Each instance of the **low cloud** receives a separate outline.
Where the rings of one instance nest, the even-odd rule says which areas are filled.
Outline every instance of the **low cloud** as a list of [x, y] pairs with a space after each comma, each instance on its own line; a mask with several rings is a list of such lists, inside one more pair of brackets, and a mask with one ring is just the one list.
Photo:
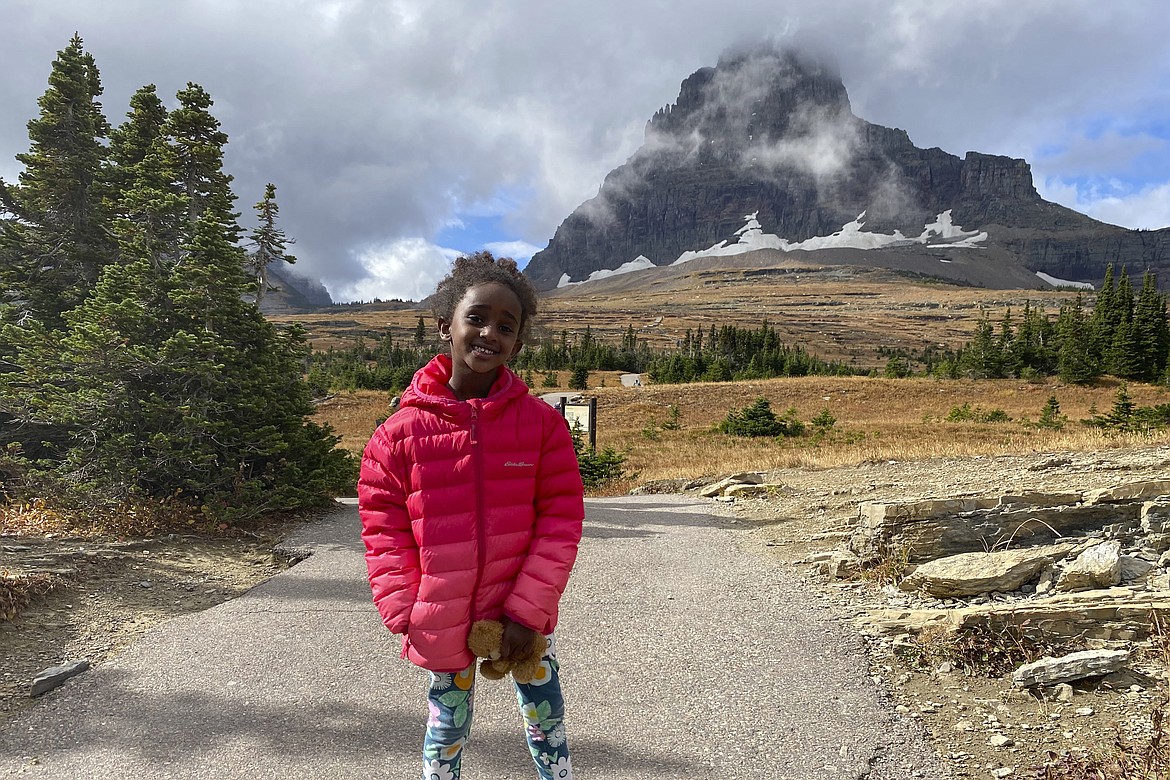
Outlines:
[[1085, 214], [1103, 222], [1132, 229], [1159, 229], [1170, 225], [1170, 183], [1158, 184], [1135, 188], [1116, 181], [1101, 185], [1081, 185], [1056, 178], [1049, 178], [1038, 189], [1041, 196]]
[[346, 301], [401, 300], [421, 300], [431, 294], [440, 280], [450, 271], [452, 262], [461, 252], [441, 247], [420, 238], [406, 238], [364, 250], [356, 254], [356, 260], [364, 270], [362, 277], [356, 281], [326, 279], [325, 283], [333, 299]]
[[489, 242], [484, 247], [497, 257], [510, 257], [523, 267], [532, 256], [542, 248], [524, 241], [511, 241], [507, 242]]
[[[153, 81], [165, 99], [190, 80], [202, 84], [216, 100], [214, 111], [231, 139], [225, 155], [246, 223], [268, 180], [278, 185], [283, 227], [297, 241], [298, 271], [325, 279], [336, 298], [345, 289], [372, 291], [379, 257], [418, 257], [418, 283], [407, 284], [408, 269], [394, 275], [395, 283], [416, 290], [434, 281], [434, 252], [404, 252], [403, 247], [438, 243], [445, 224], [475, 203], [491, 203], [499, 192], [521, 193], [500, 218], [513, 239], [542, 247], [568, 213], [597, 192], [602, 178], [640, 148], [647, 117], [677, 95], [680, 81], [750, 34], [782, 42], [815, 40], [837, 59], [856, 114], [870, 122], [905, 129], [916, 144], [960, 155], [972, 150], [1035, 160], [1054, 148], [1070, 152], [1042, 170], [1063, 180], [1117, 174], [1105, 164], [1092, 173], [1093, 153], [1074, 159], [1081, 142], [1115, 130], [1121, 137], [1102, 160], [1127, 155], [1127, 137], [1144, 144], [1129, 192], [1101, 192], [1098, 209], [1117, 199], [1123, 224], [1157, 219], [1157, 191], [1169, 178], [1163, 101], [1155, 100], [1170, 78], [1170, 59], [1163, 56], [1170, 20], [1159, 0], [939, 3], [932, 0], [890, 0], [885, 3], [747, 0], [716, 9], [708, 0], [674, 0], [666, 13], [660, 4], [607, 0], [578, 3], [395, 0], [392, 4], [351, 0], [256, 0], [234, 3], [193, 0], [5, 0], [0, 35], [0, 176], [12, 181], [21, 168], [12, 157], [28, 149], [27, 121], [35, 116], [55, 52], [78, 30], [101, 70], [107, 117], [118, 125], [134, 89]], [[809, 144], [822, 176], [831, 170], [840, 150], [820, 139]], [[723, 84], [727, 99], [753, 96], [751, 82]], [[398, 247], [383, 256], [368, 247]]]

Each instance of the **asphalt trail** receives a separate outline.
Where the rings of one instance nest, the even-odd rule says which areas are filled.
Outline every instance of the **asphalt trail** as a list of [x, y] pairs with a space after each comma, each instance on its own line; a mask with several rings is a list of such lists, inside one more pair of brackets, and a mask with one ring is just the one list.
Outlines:
[[[579, 780], [901, 778], [946, 778], [928, 746], [900, 719], [868, 678], [861, 641], [840, 625], [779, 565], [742, 543], [742, 527], [710, 514], [711, 505], [675, 495], [588, 500], [585, 539], [562, 609], [558, 640], [574, 769]], [[0, 775], [79, 780], [120, 778], [333, 780], [416, 778], [425, 707], [426, 674], [398, 658], [400, 645], [381, 627], [365, 582], [356, 510], [351, 504], [301, 529], [285, 546], [313, 552], [307, 559], [229, 603], [167, 622], [121, 653], [48, 695], [0, 731]], [[472, 740], [465, 752], [463, 776], [472, 780], [535, 778], [510, 685], [480, 679]]]

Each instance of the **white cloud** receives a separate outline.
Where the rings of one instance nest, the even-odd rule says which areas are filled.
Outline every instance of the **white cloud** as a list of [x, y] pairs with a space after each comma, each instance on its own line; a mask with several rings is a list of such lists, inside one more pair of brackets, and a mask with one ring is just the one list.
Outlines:
[[1048, 179], [1040, 190], [1042, 196], [1107, 223], [1134, 229], [1158, 229], [1170, 225], [1170, 182], [1147, 185], [1136, 189], [1114, 180], [1104, 187], [1090, 185], [1082, 186], [1057, 179]]
[[543, 248], [523, 241], [510, 241], [506, 242], [489, 242], [484, 247], [498, 257], [509, 257], [517, 261], [522, 268], [532, 256]]
[[420, 300], [431, 294], [440, 280], [450, 271], [452, 261], [460, 252], [435, 245], [420, 238], [405, 238], [383, 245], [369, 248], [359, 253], [357, 259], [366, 273], [356, 281], [342, 281], [335, 286], [326, 281], [334, 300]]
[[[640, 146], [646, 121], [663, 105], [675, 101], [681, 81], [732, 45], [761, 38], [812, 43], [837, 59], [856, 114], [872, 122], [905, 129], [916, 144], [958, 154], [971, 150], [1045, 160], [1044, 177], [1116, 176], [1115, 165], [1134, 166], [1133, 138], [1141, 141], [1141, 166], [1151, 154], [1163, 160], [1161, 172], [1134, 179], [1132, 192], [1105, 192], [1091, 203], [1125, 225], [1158, 219], [1159, 186], [1169, 175], [1167, 139], [1170, 19], [1161, 0], [1033, 0], [840, 2], [751, 0], [719, 5], [706, 0], [673, 0], [669, 5], [641, 0], [593, 0], [589, 3], [368, 0], [167, 0], [4, 0], [0, 38], [0, 175], [11, 181], [19, 169], [12, 157], [28, 148], [27, 130], [56, 51], [78, 30], [97, 62], [107, 92], [101, 99], [111, 123], [121, 123], [131, 92], [152, 81], [166, 99], [190, 80], [202, 84], [217, 102], [213, 109], [231, 139], [225, 156], [246, 221], [268, 180], [277, 184], [283, 228], [297, 240], [298, 270], [325, 279], [336, 297], [347, 288], [370, 294], [381, 283], [368, 246], [399, 248], [376, 257], [400, 257], [404, 247], [433, 240], [469, 204], [488, 204], [516, 240], [542, 247], [568, 213], [596, 193], [605, 175]], [[404, 265], [393, 281], [414, 293], [433, 282], [432, 264]], [[842, 149], [820, 146], [821, 160], [834, 161]]]

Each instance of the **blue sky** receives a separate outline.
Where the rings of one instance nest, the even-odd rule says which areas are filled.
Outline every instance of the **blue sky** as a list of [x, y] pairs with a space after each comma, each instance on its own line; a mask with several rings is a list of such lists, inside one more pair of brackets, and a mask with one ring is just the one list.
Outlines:
[[0, 177], [12, 181], [20, 171], [14, 156], [28, 148], [25, 123], [36, 114], [52, 59], [77, 30], [102, 71], [105, 113], [115, 125], [123, 119], [131, 92], [153, 82], [167, 101], [190, 80], [202, 84], [217, 102], [213, 109], [231, 139], [226, 160], [246, 223], [268, 180], [277, 185], [284, 229], [297, 240], [298, 271], [323, 280], [336, 300], [424, 297], [458, 254], [486, 247], [523, 261], [547, 243], [564, 217], [597, 191], [605, 175], [638, 149], [648, 117], [676, 98], [681, 80], [730, 46], [763, 38], [817, 45], [838, 60], [855, 114], [871, 122], [905, 129], [916, 144], [962, 155], [969, 150], [1027, 158], [1041, 195], [1108, 222], [1138, 228], [1170, 227], [1170, 14], [1155, 0], [1106, 3], [1084, 0], [905, 0], [869, 1], [776, 0], [592, 0], [588, 3], [506, 0], [167, 0], [2, 0], [0, 15]]

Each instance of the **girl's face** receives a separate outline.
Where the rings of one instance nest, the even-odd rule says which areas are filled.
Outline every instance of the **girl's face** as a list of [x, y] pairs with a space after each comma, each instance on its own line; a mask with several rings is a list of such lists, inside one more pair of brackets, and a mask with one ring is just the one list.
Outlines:
[[523, 315], [522, 305], [514, 292], [505, 285], [494, 282], [471, 286], [457, 305], [451, 319], [439, 318], [439, 333], [442, 340], [450, 343], [453, 368], [450, 386], [458, 398], [485, 397], [495, 380], [498, 369], [518, 353], [522, 345], [519, 336]]

